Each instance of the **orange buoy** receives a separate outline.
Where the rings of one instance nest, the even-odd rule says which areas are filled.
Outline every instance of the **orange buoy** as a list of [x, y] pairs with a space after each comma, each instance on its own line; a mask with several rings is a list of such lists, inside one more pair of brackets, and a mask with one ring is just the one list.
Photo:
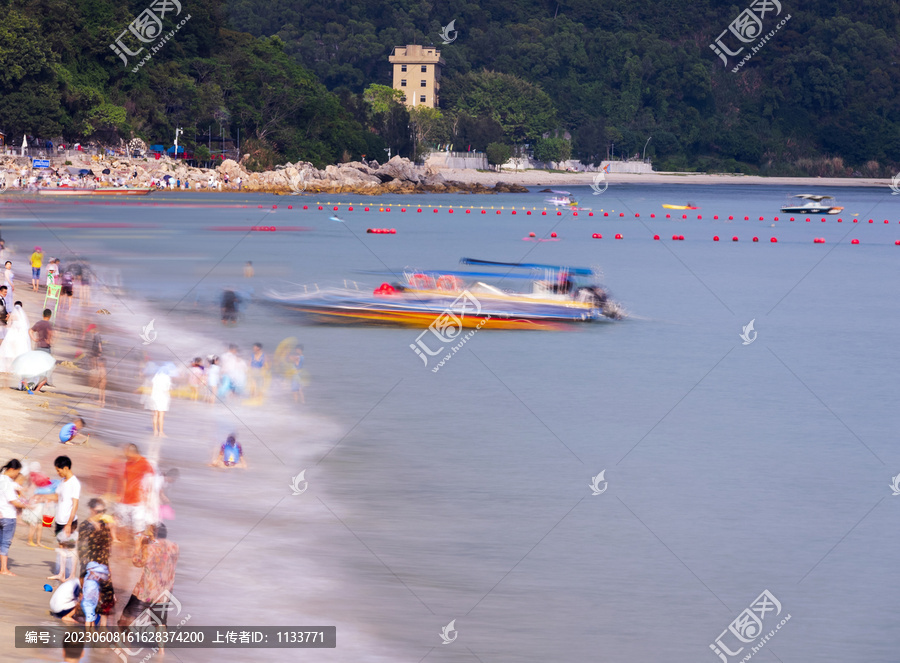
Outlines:
[[851, 242], [851, 244], [858, 244], [860, 243], [858, 239], [852, 239]]

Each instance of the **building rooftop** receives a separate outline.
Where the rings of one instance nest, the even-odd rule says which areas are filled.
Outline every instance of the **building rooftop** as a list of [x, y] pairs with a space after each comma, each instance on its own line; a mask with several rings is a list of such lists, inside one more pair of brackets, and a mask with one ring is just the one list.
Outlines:
[[444, 61], [440, 56], [440, 51], [433, 45], [426, 46], [420, 45], [407, 45], [394, 47], [392, 53], [389, 57], [389, 62], [394, 63], [437, 63], [443, 65]]

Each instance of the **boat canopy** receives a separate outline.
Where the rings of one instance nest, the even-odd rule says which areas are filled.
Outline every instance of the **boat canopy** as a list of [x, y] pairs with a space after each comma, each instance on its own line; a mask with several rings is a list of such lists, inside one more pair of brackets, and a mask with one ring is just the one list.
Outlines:
[[824, 195], [804, 194], [801, 194], [792, 196], [794, 198], [798, 198], [816, 201], [820, 201], [828, 199], [833, 199], [833, 196]]
[[509, 267], [533, 270], [537, 269], [563, 271], [573, 275], [584, 276], [589, 276], [594, 274], [594, 270], [588, 268], [572, 267], [560, 265], [554, 265], [534, 263], [519, 263], [491, 261], [467, 258], [463, 257], [460, 261], [461, 264], [490, 266]]

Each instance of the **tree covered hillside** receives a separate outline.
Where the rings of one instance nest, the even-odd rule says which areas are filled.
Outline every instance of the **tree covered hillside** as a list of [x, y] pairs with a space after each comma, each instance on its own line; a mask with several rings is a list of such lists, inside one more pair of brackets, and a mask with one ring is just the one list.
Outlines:
[[[542, 89], [554, 102], [558, 128], [570, 131], [575, 155], [587, 161], [605, 157], [611, 148], [617, 156], [638, 154], [652, 135], [647, 151], [660, 167], [741, 170], [775, 174], [886, 174], [900, 162], [900, 36], [897, 3], [881, 0], [860, 3], [843, 0], [766, 0], [769, 12], [762, 24], [765, 34], [789, 14], [790, 18], [736, 74], [731, 71], [740, 58], [730, 58], [727, 69], [709, 46], [754, 0], [729, 4], [708, 1], [612, 0], [600, 4], [592, 0], [500, 0], [429, 2], [414, 0], [227, 0], [230, 27], [260, 36], [279, 35], [286, 51], [352, 106], [351, 97], [373, 83], [391, 84], [387, 57], [393, 46], [411, 43], [438, 44], [446, 63], [442, 112], [452, 115], [460, 91], [453, 80], [484, 69], [514, 75]], [[451, 44], [441, 45], [440, 30], [453, 19], [458, 36]], [[449, 140], [459, 143], [468, 137], [450, 133]], [[777, 20], [773, 7], [781, 5]]]

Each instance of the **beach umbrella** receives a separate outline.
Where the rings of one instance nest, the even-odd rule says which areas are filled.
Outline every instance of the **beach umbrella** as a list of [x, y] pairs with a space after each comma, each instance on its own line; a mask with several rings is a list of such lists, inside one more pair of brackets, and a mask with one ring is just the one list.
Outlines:
[[25, 378], [38, 376], [48, 372], [55, 366], [57, 360], [48, 353], [43, 351], [36, 350], [23, 353], [16, 358], [13, 362], [11, 368], [12, 373]]
[[23, 134], [23, 139], [20, 156], [25, 156], [25, 150], [27, 146], [27, 137]]

